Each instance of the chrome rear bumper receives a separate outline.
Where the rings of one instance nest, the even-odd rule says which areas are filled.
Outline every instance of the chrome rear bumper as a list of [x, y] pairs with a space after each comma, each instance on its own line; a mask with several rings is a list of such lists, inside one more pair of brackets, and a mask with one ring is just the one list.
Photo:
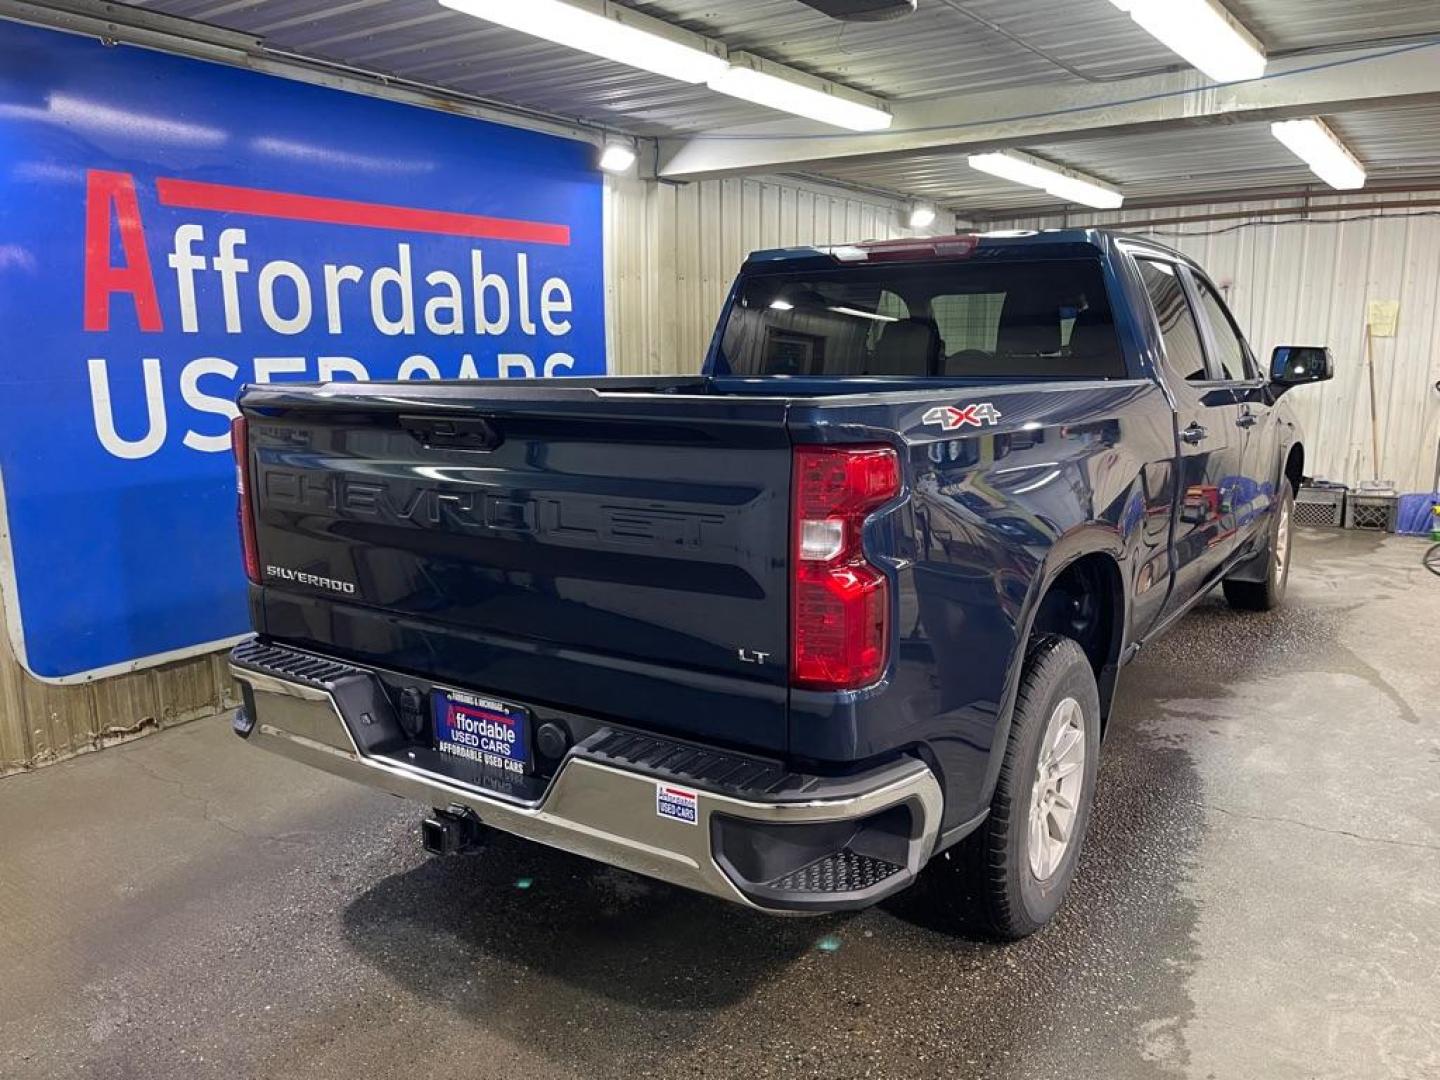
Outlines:
[[[253, 646], [243, 662], [232, 657], [232, 674], [246, 688], [248, 719], [237, 727], [250, 743], [316, 768], [438, 808], [470, 810], [486, 825], [650, 877], [764, 910], [783, 912], [839, 910], [866, 906], [910, 883], [933, 851], [942, 811], [942, 793], [935, 775], [921, 760], [906, 757], [867, 776], [834, 782], [831, 792], [816, 778], [783, 797], [717, 790], [703, 778], [677, 780], [672, 773], [623, 765], [598, 734], [572, 747], [537, 803], [517, 802], [387, 757], [362, 753], [340, 703], [354, 697], [324, 682], [324, 664], [345, 668], [348, 680], [376, 677], [360, 669], [278, 646], [265, 646], [321, 665], [321, 677], [310, 679], [264, 670]], [[695, 800], [694, 824], [658, 813], [658, 790], [678, 787]], [[794, 866], [796, 841], [803, 852], [806, 843], [834, 846], [834, 852]]]

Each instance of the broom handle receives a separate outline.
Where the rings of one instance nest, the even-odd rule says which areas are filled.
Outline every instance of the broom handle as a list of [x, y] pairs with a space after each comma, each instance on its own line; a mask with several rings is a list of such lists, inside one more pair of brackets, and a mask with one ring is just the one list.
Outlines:
[[1372, 449], [1375, 481], [1380, 481], [1380, 446], [1378, 426], [1373, 355], [1371, 343], [1371, 329], [1367, 318], [1365, 329], [1365, 350], [1369, 384], [1370, 411], [1372, 423]]

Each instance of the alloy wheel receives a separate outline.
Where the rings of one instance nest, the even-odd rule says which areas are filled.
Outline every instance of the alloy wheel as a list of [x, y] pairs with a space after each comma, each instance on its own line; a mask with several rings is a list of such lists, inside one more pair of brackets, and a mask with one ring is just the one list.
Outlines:
[[1030, 869], [1038, 881], [1048, 880], [1057, 870], [1072, 842], [1084, 782], [1086, 746], [1084, 713], [1080, 704], [1074, 697], [1066, 697], [1057, 704], [1049, 720], [1041, 742], [1030, 806], [1028, 840]]

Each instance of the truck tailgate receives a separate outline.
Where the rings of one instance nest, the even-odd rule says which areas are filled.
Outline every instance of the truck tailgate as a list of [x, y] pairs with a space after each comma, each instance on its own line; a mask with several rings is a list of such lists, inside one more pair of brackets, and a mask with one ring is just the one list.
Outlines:
[[779, 753], [786, 749], [789, 450], [784, 401], [602, 390], [568, 383], [334, 384], [318, 389], [250, 388], [243, 394], [262, 586], [255, 595], [256, 623], [264, 634], [322, 652], [525, 703], [541, 704], [673, 734]]

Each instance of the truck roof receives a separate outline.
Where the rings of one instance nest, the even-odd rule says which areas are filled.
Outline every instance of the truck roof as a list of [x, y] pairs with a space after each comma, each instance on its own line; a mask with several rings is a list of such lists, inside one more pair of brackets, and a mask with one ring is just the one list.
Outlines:
[[824, 246], [804, 246], [757, 250], [745, 259], [744, 269], [778, 270], [812, 268], [819, 264], [904, 261], [908, 259], [964, 259], [979, 247], [988, 250], [1048, 248], [1054, 251], [1089, 246], [1101, 253], [1110, 252], [1114, 240], [1129, 239], [1163, 251], [1182, 261], [1191, 262], [1183, 253], [1144, 237], [1114, 230], [1080, 227], [1058, 229], [998, 231], [883, 240], [869, 240]]

